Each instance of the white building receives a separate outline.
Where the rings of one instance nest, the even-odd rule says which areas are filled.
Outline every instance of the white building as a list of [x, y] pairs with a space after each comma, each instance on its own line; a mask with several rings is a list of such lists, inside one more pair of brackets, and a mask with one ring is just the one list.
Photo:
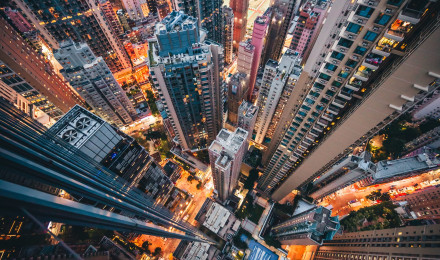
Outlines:
[[241, 128], [237, 128], [234, 133], [226, 129], [222, 129], [217, 136], [216, 140], [212, 142], [209, 148], [209, 154], [215, 190], [216, 190], [219, 200], [224, 201], [230, 196], [237, 183], [242, 162], [243, 156], [247, 149], [247, 140], [248, 132]]
[[416, 120], [420, 120], [429, 117], [433, 118], [438, 119], [440, 118], [440, 94], [437, 94], [428, 100], [415, 110], [412, 114], [414, 119]]
[[133, 122], [132, 118], [136, 116], [136, 112], [132, 104], [121, 87], [112, 74], [102, 57], [96, 57], [86, 43], [75, 43], [72, 41], [65, 41], [60, 44], [60, 49], [54, 53], [55, 57], [64, 68], [61, 72], [71, 85], [78, 93], [93, 109], [96, 114], [111, 124], [115, 124], [119, 127]]

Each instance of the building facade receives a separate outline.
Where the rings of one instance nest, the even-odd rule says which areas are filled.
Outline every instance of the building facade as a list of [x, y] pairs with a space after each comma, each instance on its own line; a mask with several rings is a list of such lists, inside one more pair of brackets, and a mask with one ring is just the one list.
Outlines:
[[230, 7], [224, 6], [222, 8], [223, 21], [222, 19], [223, 25], [222, 27], [224, 31], [222, 42], [224, 49], [225, 62], [226, 64], [230, 64], [232, 63], [233, 55], [233, 43], [234, 21], [234, 16], [233, 11]]
[[246, 40], [239, 43], [238, 51], [237, 66], [237, 71], [246, 75], [246, 89], [248, 89], [251, 72], [253, 61], [255, 51], [255, 47], [252, 45], [250, 40]]
[[[150, 42], [150, 55], [150, 72], [152, 76], [154, 86], [159, 92], [160, 97], [173, 126], [176, 135], [175, 139], [184, 150], [193, 150], [206, 149], [212, 139], [213, 141], [223, 124], [223, 104], [224, 96], [222, 75], [224, 58], [222, 47], [210, 41], [204, 41], [205, 34], [198, 30], [197, 19], [186, 15], [182, 12], [174, 11], [160, 23], [156, 25], [156, 34], [157, 42]], [[179, 35], [186, 35], [185, 41], [179, 41]], [[176, 26], [180, 26], [181, 30], [175, 30]]]
[[247, 20], [249, 4], [249, 0], [231, 0], [229, 4], [233, 11], [234, 17], [234, 21], [233, 38], [234, 48], [236, 52], [239, 50], [239, 44], [243, 41], [246, 34]]
[[349, 233], [335, 235], [332, 241], [325, 241], [323, 245], [319, 247], [313, 258], [315, 260], [355, 259], [381, 259], [385, 260], [410, 259], [422, 260], [423, 259], [430, 260], [439, 259], [440, 255], [438, 249], [440, 243], [437, 237], [440, 235], [440, 225], [431, 225], [427, 226], [409, 226], [391, 229], [387, 229]]
[[[422, 49], [415, 44], [416, 30], [411, 30], [417, 26], [423, 26], [421, 19], [426, 5], [420, 5], [417, 14], [409, 16], [405, 8], [413, 7], [410, 2], [393, 3], [385, 1], [375, 1], [373, 5], [360, 4], [350, 11], [349, 4], [339, 3], [334, 11], [346, 10], [347, 18], [347, 27], [341, 27], [337, 38], [328, 44], [317, 40], [317, 46], [330, 46], [332, 50], [324, 54], [325, 59], [318, 71], [310, 71], [307, 64], [305, 68], [309, 74], [304, 76], [316, 75], [310, 83], [307, 78], [298, 80], [306, 86], [298, 89], [308, 94], [302, 96], [297, 94], [297, 99], [288, 103], [302, 103], [298, 107], [290, 109], [285, 113], [293, 113], [292, 120], [282, 128], [284, 132], [273, 145], [277, 150], [269, 149], [271, 158], [258, 186], [270, 193], [291, 174], [289, 183], [275, 196], [280, 199], [299, 186], [290, 182], [294, 180], [302, 183], [309, 182], [327, 170], [336, 162], [351, 152], [353, 148], [363, 144], [367, 138], [389, 123], [404, 111], [414, 106], [418, 101], [436, 88], [435, 75], [430, 74], [432, 60], [417, 60], [415, 53], [403, 60], [401, 55], [392, 55], [391, 50], [402, 48], [404, 38], [397, 39], [393, 34], [397, 28], [402, 31], [406, 30], [408, 37], [406, 41], [413, 41], [414, 51], [420, 54]], [[424, 83], [406, 83], [403, 88], [399, 82], [394, 81], [391, 75], [396, 75], [403, 72], [408, 82], [415, 81]], [[391, 72], [386, 79], [378, 77], [379, 68]], [[437, 25], [426, 21], [424, 26], [431, 25], [425, 30], [436, 31]], [[433, 41], [428, 38], [424, 43], [424, 50], [433, 50], [428, 44]], [[412, 74], [407, 73], [408, 66], [415, 66], [417, 70], [411, 69]], [[394, 69], [390, 64], [398, 64], [398, 69]], [[301, 175], [291, 173], [300, 169]], [[313, 49], [309, 57], [316, 57]], [[313, 61], [311, 67], [320, 64]], [[320, 160], [308, 159], [317, 156]], [[376, 113], [370, 112], [373, 107]], [[333, 128], [338, 131], [330, 132]], [[322, 159], [326, 163], [319, 163]], [[435, 10], [430, 10], [436, 15]], [[317, 170], [311, 170], [316, 166]]]
[[258, 113], [258, 107], [249, 102], [245, 101], [243, 101], [240, 105], [238, 109], [238, 120], [237, 127], [241, 128], [247, 131], [248, 133], [248, 140], [249, 142], [252, 138], [253, 132], [257, 117]]
[[0, 49], [0, 80], [10, 87], [39, 109], [54, 119], [58, 119], [66, 112], [76, 104], [84, 105], [84, 100], [67, 84], [57, 74], [48, 62], [27, 43], [25, 39], [8, 24], [6, 20], [0, 17], [0, 32], [3, 36], [0, 39], [0, 43], [3, 48]]
[[112, 72], [116, 72], [131, 67], [130, 60], [117, 36], [112, 29], [99, 5], [98, 1], [80, 0], [61, 2], [54, 0], [44, 2], [31, 0], [21, 1], [13, 1], [17, 6], [36, 27], [53, 49], [57, 49], [60, 42], [70, 39], [76, 42], [86, 42], [90, 47], [95, 55], [103, 58]]
[[93, 109], [95, 113], [111, 124], [119, 126], [130, 124], [136, 116], [136, 112], [132, 104], [121, 87], [112, 74], [107, 65], [101, 57], [96, 57], [92, 52], [88, 45], [84, 43], [80, 44], [72, 41], [65, 41], [60, 44], [61, 48], [54, 53], [56, 58], [64, 68], [61, 72], [69, 83]]
[[422, 219], [440, 219], [440, 185], [435, 185], [437, 186], [433, 186], [419, 190], [411, 194], [406, 195], [398, 198], [399, 201], [406, 201], [407, 203], [406, 207], [409, 209], [410, 213], [413, 218]]
[[113, 31], [116, 36], [120, 37], [124, 32], [124, 31], [120, 22], [117, 15], [113, 5], [110, 1], [111, 0], [102, 0], [98, 3], [109, 25]]
[[247, 149], [247, 140], [248, 132], [241, 128], [237, 128], [234, 133], [225, 129], [222, 129], [217, 136], [216, 140], [212, 142], [209, 148], [209, 154], [214, 185], [218, 199], [223, 202], [231, 195], [236, 186], [240, 172], [243, 156]]
[[300, 75], [302, 70], [300, 64], [301, 60], [297, 54], [290, 50], [287, 50], [279, 63], [272, 60], [269, 60], [266, 65], [263, 73], [263, 77], [257, 104], [259, 108], [255, 131], [256, 135], [255, 142], [263, 144], [272, 138], [273, 130], [279, 122], [279, 118], [290, 95], [295, 86], [296, 82]]
[[324, 240], [331, 240], [338, 230], [340, 226], [338, 217], [331, 217], [331, 210], [320, 206], [319, 207], [308, 210], [299, 214], [295, 215], [290, 219], [273, 227], [270, 232], [271, 236], [278, 240], [283, 244], [288, 245], [322, 245]]
[[227, 110], [228, 110], [227, 115], [227, 123], [233, 126], [237, 126], [238, 121], [239, 109], [240, 105], [246, 97], [247, 91], [247, 74], [238, 72], [227, 80], [228, 89]]

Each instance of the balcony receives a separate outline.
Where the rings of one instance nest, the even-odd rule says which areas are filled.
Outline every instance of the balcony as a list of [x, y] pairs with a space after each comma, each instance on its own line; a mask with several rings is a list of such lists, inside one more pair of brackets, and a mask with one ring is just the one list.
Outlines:
[[373, 0], [358, 0], [358, 4], [359, 3], [370, 6], [370, 7], [374, 7], [378, 5], [377, 1]]
[[343, 108], [345, 106], [346, 102], [338, 99], [334, 99], [332, 102], [332, 104], [338, 107]]
[[377, 65], [375, 64], [368, 63], [364, 60], [362, 64], [362, 66], [364, 66], [371, 69], [376, 70], [379, 68], [378, 63]]
[[347, 91], [343, 89], [338, 93], [338, 96], [347, 100], [351, 100], [352, 98], [352, 92], [354, 91]]
[[375, 46], [377, 47], [372, 50], [372, 53], [377, 54], [382, 56], [387, 57], [390, 55], [391, 49], [390, 47], [385, 46], [381, 47], [383, 46]]
[[397, 8], [395, 7], [400, 7], [401, 5], [404, 1], [405, 0], [388, 0], [387, 2], [387, 6], [390, 7]]
[[362, 81], [367, 81], [370, 73], [368, 73], [364, 71], [360, 71], [356, 72], [353, 76], [357, 79], [361, 80]]
[[307, 139], [303, 141], [307, 141], [306, 140], [310, 142], [311, 143], [308, 143], [306, 144], [311, 145], [314, 141], [314, 140], [313, 136], [307, 135], [306, 138]]
[[351, 13], [348, 18], [348, 21], [351, 22], [364, 26], [362, 25], [365, 25], [368, 20], [369, 19], [365, 18], [359, 16], [354, 13], [356, 12], [351, 12]]
[[333, 105], [330, 105], [327, 109], [328, 112], [334, 115], [338, 115], [340, 111], [340, 108], [337, 107]]
[[322, 115], [322, 118], [330, 122], [334, 120], [334, 118], [333, 114], [325, 113]]
[[312, 129], [317, 130], [315, 131], [322, 132], [324, 129], [325, 128], [319, 125], [315, 124]]
[[385, 33], [384, 35], [385, 37], [399, 42], [403, 40], [405, 35], [403, 32], [391, 30], [392, 29], [388, 29]]
[[[406, 7], [400, 12], [397, 18], [397, 19], [408, 22], [413, 24], [417, 24], [420, 20], [420, 19], [423, 14], [423, 10], [420, 11]], [[423, 2], [422, 0], [421, 2]]]
[[328, 121], [323, 118], [321, 118], [317, 121], [317, 125], [318, 124], [322, 126], [325, 127], [330, 123]]

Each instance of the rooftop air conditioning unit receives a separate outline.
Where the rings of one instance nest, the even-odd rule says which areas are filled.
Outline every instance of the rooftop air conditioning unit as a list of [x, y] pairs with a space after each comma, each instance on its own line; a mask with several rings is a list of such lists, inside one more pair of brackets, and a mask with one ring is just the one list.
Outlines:
[[368, 43], [364, 42], [362, 44], [363, 47], [367, 47], [368, 45]]
[[359, 23], [363, 23], [363, 19], [358, 19], [357, 22]]
[[387, 8], [386, 10], [385, 8], [385, 13], [387, 14], [391, 14], [392, 13], [392, 9]]
[[375, 2], [373, 1], [368, 1], [368, 5], [371, 6], [375, 4]]
[[349, 40], [350, 39], [353, 39], [353, 35], [348, 35]]
[[333, 64], [337, 64], [339, 63], [335, 60], [333, 60], [332, 62]]

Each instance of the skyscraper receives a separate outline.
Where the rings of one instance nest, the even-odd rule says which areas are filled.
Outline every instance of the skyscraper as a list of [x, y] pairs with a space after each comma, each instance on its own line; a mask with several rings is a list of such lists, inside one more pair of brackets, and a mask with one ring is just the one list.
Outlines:
[[264, 58], [262, 61], [264, 65], [268, 59], [271, 59], [277, 61], [280, 59], [284, 45], [284, 41], [285, 41], [290, 24], [298, 9], [300, 1], [290, 0], [276, 0], [272, 7], [271, 21], [269, 25], [269, 34], [266, 43]]
[[34, 105], [54, 119], [58, 119], [60, 117], [72, 107], [76, 104], [84, 105], [84, 100], [67, 84], [58, 76], [50, 65], [22, 38], [20, 34], [13, 29], [3, 18], [0, 18], [0, 43], [2, 47], [0, 50], [0, 80], [10, 87]]
[[253, 105], [252, 103], [245, 101], [243, 101], [240, 105], [238, 109], [238, 120], [237, 127], [241, 128], [247, 131], [248, 133], [248, 140], [249, 142], [252, 137], [253, 131], [257, 117], [258, 113], [258, 107]]
[[331, 210], [320, 206], [295, 215], [290, 219], [275, 226], [271, 230], [270, 234], [283, 244], [292, 245], [322, 245], [324, 240], [331, 240], [338, 230], [340, 226], [338, 217], [331, 217]]
[[[136, 21], [134, 20], [138, 20], [144, 18], [144, 15], [142, 5], [147, 5], [146, 1], [144, 0], [122, 0], [122, 3], [130, 19]], [[148, 10], [151, 12], [155, 13], [156, 11], [156, 6], [154, 6], [153, 10]]]
[[75, 43], [72, 41], [65, 41], [60, 44], [60, 49], [56, 51], [54, 55], [63, 67], [61, 72], [71, 85], [86, 101], [93, 109], [95, 113], [110, 123], [119, 126], [127, 125], [132, 122], [136, 115], [136, 112], [132, 104], [119, 84], [113, 76], [107, 65], [101, 57], [96, 57], [86, 43]]
[[[373, 5], [358, 5], [350, 14], [349, 5], [342, 3], [333, 6], [332, 11], [347, 10], [348, 25], [340, 28], [339, 38], [329, 42], [318, 37], [317, 46], [330, 46], [332, 51], [324, 54], [325, 62], [321, 64], [311, 61], [312, 65], [306, 65], [307, 72], [319, 74], [310, 82], [304, 83], [306, 95], [289, 103], [302, 103], [286, 113], [294, 113], [294, 120], [281, 127], [285, 130], [281, 138], [274, 143], [277, 147], [259, 183], [259, 187], [268, 192], [279, 186], [287, 177], [292, 176], [272, 196], [279, 200], [295, 188], [311, 181], [349, 153], [357, 146], [361, 145], [370, 137], [433, 91], [438, 88], [436, 66], [429, 52], [438, 50], [432, 45], [439, 33], [438, 24], [428, 22], [428, 15], [438, 16], [438, 5], [432, 5], [425, 14], [426, 7], [424, 3], [375, 1]], [[309, 71], [309, 67], [321, 66], [319, 72]], [[310, 57], [318, 57], [314, 52], [322, 53], [322, 50], [312, 50]], [[325, 28], [326, 23], [321, 31], [330, 31], [334, 28]], [[400, 31], [399, 37], [395, 36], [397, 27]], [[429, 31], [418, 39], [422, 31]], [[401, 56], [404, 48], [408, 56]], [[401, 55], [391, 53], [398, 50]], [[328, 27], [335, 27], [332, 22]], [[302, 86], [299, 90], [304, 91]]]
[[220, 75], [223, 69], [223, 51], [222, 47], [210, 41], [204, 41], [205, 35], [203, 31], [199, 31], [196, 18], [191, 17], [181, 12], [174, 11], [155, 26], [157, 42], [150, 42], [150, 70], [153, 80], [154, 87], [159, 91], [159, 95], [171, 121], [176, 135], [175, 139], [184, 150], [197, 150], [207, 148], [211, 140], [214, 140], [223, 123], [223, 81]]
[[215, 189], [220, 200], [224, 202], [232, 193], [237, 184], [242, 162], [243, 156], [247, 149], [247, 140], [248, 132], [240, 128], [238, 128], [233, 132], [223, 129], [220, 131], [216, 138], [211, 144], [209, 148], [209, 154], [213, 179]]
[[105, 17], [111, 28], [116, 36], [121, 36], [124, 32], [121, 24], [111, 2], [108, 0], [100, 0], [99, 5]]
[[118, 17], [118, 19], [122, 26], [125, 32], [130, 31], [131, 29], [128, 23], [128, 20], [126, 12], [122, 9], [119, 9], [116, 13]]
[[96, 56], [103, 58], [113, 73], [123, 69], [131, 67], [130, 59], [124, 49], [117, 36], [112, 29], [99, 6], [98, 1], [82, 0], [62, 1], [52, 0], [46, 1], [28, 0], [22, 1], [16, 0], [15, 3], [43, 36], [53, 49], [59, 48], [59, 42], [71, 39], [76, 42], [86, 42], [90, 47]]
[[233, 11], [230, 7], [224, 6], [222, 8], [223, 21], [222, 29], [224, 30], [223, 34], [223, 38], [222, 42], [224, 49], [225, 63], [228, 64], [232, 63], [233, 53], [233, 38], [234, 22], [234, 18]]
[[234, 14], [234, 28], [233, 32], [234, 36], [233, 38], [234, 46], [235, 51], [238, 51], [239, 47], [239, 45], [244, 39], [245, 34], [246, 36], [247, 19], [249, 4], [249, 0], [231, 0], [229, 5], [232, 9]]
[[246, 89], [248, 88], [249, 84], [254, 55], [255, 49], [256, 48], [252, 45], [250, 40], [246, 40], [239, 43], [238, 52], [237, 70], [238, 72], [246, 74]]
[[273, 57], [272, 53], [274, 50], [275, 41], [281, 33], [282, 25], [283, 19], [284, 21], [284, 16], [283, 12], [274, 6], [269, 7], [265, 14], [269, 17], [269, 24], [265, 42], [263, 50], [261, 57], [260, 64], [261, 66], [265, 66], [268, 61]]
[[252, 99], [253, 91], [255, 86], [257, 74], [259, 67], [262, 53], [265, 39], [269, 22], [269, 18], [265, 16], [260, 16], [255, 19], [252, 35], [251, 43], [254, 47], [254, 56], [252, 60], [251, 70], [249, 80], [249, 87], [248, 91], [247, 100], [251, 101]]
[[263, 78], [257, 103], [259, 110], [255, 130], [256, 133], [255, 142], [262, 144], [271, 138], [275, 127], [279, 122], [279, 118], [290, 95], [302, 70], [300, 66], [301, 60], [297, 53], [287, 49], [279, 63], [272, 60], [268, 61], [264, 69]]
[[440, 234], [440, 225], [419, 226], [410, 226], [388, 229], [353, 232], [335, 235], [332, 241], [325, 241], [323, 245], [319, 247], [317, 251], [314, 255], [314, 260], [343, 259], [403, 259], [407, 258], [420, 260], [423, 259], [432, 260], [440, 258], [438, 248], [440, 244], [437, 238]]
[[224, 31], [222, 25], [222, 18], [223, 20], [222, 10], [223, 0], [172, 0], [173, 10], [178, 11], [183, 11], [187, 15], [191, 16], [198, 19], [198, 27], [207, 30], [207, 38], [220, 44], [222, 41]]
[[238, 118], [238, 111], [239, 107], [242, 102], [246, 97], [247, 91], [247, 74], [238, 72], [231, 77], [227, 79], [228, 91], [227, 108], [228, 112], [227, 119], [227, 123], [235, 127], [237, 126]]
[[[129, 153], [138, 149], [136, 145], [125, 142], [120, 133], [98, 117], [77, 106], [73, 108], [61, 122], [69, 122], [50, 131], [28, 118], [20, 111], [11, 105], [0, 101], [0, 158], [2, 162], [2, 171], [0, 175], [0, 208], [9, 212], [19, 212], [16, 214], [31, 216], [43, 221], [55, 221], [70, 224], [81, 225], [123, 231], [142, 233], [151, 235], [201, 241], [206, 240], [200, 237], [198, 232], [186, 222], [174, 220], [171, 212], [155, 204], [155, 200], [143, 190], [138, 189], [118, 175], [134, 170], [143, 162], [137, 161], [134, 169], [131, 164], [136, 157]], [[78, 200], [74, 200], [69, 196], [57, 196], [56, 189], [41, 189], [47, 187], [62, 189]], [[186, 233], [169, 232], [171, 226]], [[116, 170], [117, 173], [110, 170], [104, 164]], [[119, 149], [111, 149], [112, 145], [116, 145]], [[91, 133], [90, 139], [83, 138]], [[86, 153], [95, 157], [89, 157]]]

